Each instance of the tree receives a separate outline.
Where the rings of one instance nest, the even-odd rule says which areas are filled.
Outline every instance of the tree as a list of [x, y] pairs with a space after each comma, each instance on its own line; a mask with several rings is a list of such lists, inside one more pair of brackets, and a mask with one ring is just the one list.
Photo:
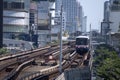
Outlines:
[[109, 48], [111, 47], [102, 47], [104, 46], [100, 47], [95, 51], [96, 53], [96, 57], [94, 62], [96, 66], [97, 64], [96, 69], [97, 75], [102, 78], [104, 78], [104, 80], [119, 80], [120, 78], [120, 59], [117, 53], [112, 49]]
[[1, 48], [0, 51], [0, 55], [7, 53], [9, 51], [5, 48]]

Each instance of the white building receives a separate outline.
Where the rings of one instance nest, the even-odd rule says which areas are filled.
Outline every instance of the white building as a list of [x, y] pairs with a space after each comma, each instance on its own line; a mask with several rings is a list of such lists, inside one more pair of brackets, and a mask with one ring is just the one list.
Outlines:
[[62, 12], [62, 26], [61, 23], [60, 17], [61, 19], [61, 17], [59, 13], [57, 14], [56, 15], [57, 18], [55, 18], [55, 24], [56, 25], [52, 26], [51, 31], [52, 36], [52, 40], [59, 40], [60, 31], [60, 27], [62, 27], [62, 33], [64, 34], [66, 31], [66, 13], [64, 12]]
[[50, 10], [49, 9], [51, 16], [51, 27], [55, 25], [55, 19], [54, 21], [55, 15], [55, 1], [54, 0], [50, 2], [49, 4], [49, 8]]
[[[111, 2], [110, 2], [110, 15], [109, 15], [109, 19], [111, 23], [110, 25], [111, 32], [115, 32], [116, 33], [120, 31], [120, 0], [116, 0], [117, 1], [116, 3], [114, 2], [115, 0], [114, 1], [113, 0], [111, 0]], [[118, 2], [118, 3], [117, 3]]]
[[120, 35], [119, 32], [120, 34], [120, 0], [108, 0], [110, 1], [106, 1], [104, 7], [104, 19], [102, 23], [101, 29], [102, 31], [101, 30], [103, 37], [104, 35], [104, 37], [106, 41], [106, 43], [107, 43], [113, 46], [117, 47], [119, 45], [120, 41], [120, 39], [118, 35]]
[[77, 23], [76, 30], [81, 32], [85, 32], [83, 30], [84, 25], [83, 27], [83, 15], [84, 17], [83, 9], [79, 2], [77, 2]]
[[108, 31], [109, 25], [108, 26], [109, 20], [109, 16], [110, 10], [109, 5], [109, 1], [105, 1], [104, 6], [104, 18], [102, 23], [101, 21], [101, 32], [102, 36], [104, 36], [105, 37]]
[[112, 23], [110, 25], [111, 32], [116, 32], [114, 33], [120, 32], [120, 17], [117, 16], [120, 16], [120, 11], [112, 11], [110, 14], [110, 20]]
[[13, 37], [22, 33], [28, 33], [29, 23], [29, 10], [30, 0], [4, 0], [4, 4], [3, 17], [3, 34], [4, 32], [3, 37], [6, 38], [13, 38]]
[[66, 24], [66, 28], [70, 35], [71, 34], [72, 34], [76, 32], [77, 20], [77, 10], [78, 6], [77, 5], [77, 1], [75, 0], [62, 0], [63, 8], [66, 13], [66, 22], [67, 20]]
[[87, 16], [84, 16], [82, 22], [82, 30], [81, 31], [85, 33], [87, 32]]
[[63, 12], [65, 12], [66, 16], [66, 29], [68, 33], [72, 36], [74, 36], [74, 33], [76, 33], [76, 31], [81, 31], [82, 24], [82, 20], [83, 14], [82, 15], [83, 11], [82, 13], [82, 8], [80, 4], [77, 0], [63, 0], [59, 1], [61, 0], [56, 0], [56, 13], [59, 13], [61, 9], [61, 5], [60, 7], [62, 1], [63, 8]]

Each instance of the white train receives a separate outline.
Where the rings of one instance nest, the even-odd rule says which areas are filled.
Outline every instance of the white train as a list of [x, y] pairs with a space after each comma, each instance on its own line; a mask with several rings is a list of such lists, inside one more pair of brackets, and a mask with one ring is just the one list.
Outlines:
[[89, 51], [89, 36], [79, 36], [77, 37], [76, 38], [76, 46], [75, 44], [76, 51], [78, 54], [83, 55]]

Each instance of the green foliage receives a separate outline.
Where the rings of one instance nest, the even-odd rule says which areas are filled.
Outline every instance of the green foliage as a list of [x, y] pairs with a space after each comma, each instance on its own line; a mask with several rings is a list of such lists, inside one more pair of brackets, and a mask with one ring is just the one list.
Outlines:
[[96, 67], [97, 75], [101, 77], [102, 78], [104, 78], [104, 80], [120, 80], [120, 59], [117, 53], [113, 50], [107, 47], [98, 47], [100, 48], [95, 51], [96, 53], [97, 54], [95, 59], [94, 62], [97, 66]]
[[0, 55], [7, 53], [9, 51], [5, 48], [1, 48], [0, 51]]

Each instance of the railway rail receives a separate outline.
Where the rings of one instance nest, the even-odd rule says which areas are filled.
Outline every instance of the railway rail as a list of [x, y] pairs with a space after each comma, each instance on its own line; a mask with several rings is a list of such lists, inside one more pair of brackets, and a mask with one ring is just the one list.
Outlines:
[[[0, 76], [1, 74], [0, 78], [1, 80], [1, 76], [3, 75], [1, 75], [4, 70], [8, 67], [14, 65], [18, 63], [18, 57], [20, 57], [24, 56], [31, 55], [31, 57], [29, 56], [29, 59], [25, 59], [27, 60], [20, 62], [22, 63], [31, 59], [37, 57], [41, 55], [49, 52], [49, 50], [53, 50], [56, 49], [56, 47], [57, 46], [58, 49], [59, 47], [57, 45], [55, 46], [56, 45], [52, 46], [53, 47], [53, 49], [49, 49], [52, 47], [51, 46], [47, 46], [47, 47], [35, 50], [29, 51], [19, 54], [14, 55], [1, 58], [0, 59]], [[8, 78], [8, 75], [15, 71], [17, 68], [16, 68], [12, 70], [12, 72], [7, 75]], [[19, 66], [18, 64], [17, 67]], [[66, 44], [65, 43], [65, 45], [66, 45]], [[45, 50], [45, 51], [44, 52], [44, 50]], [[41, 51], [41, 52], [40, 53], [40, 51]], [[33, 53], [34, 53], [34, 54], [33, 55]], [[15, 65], [15, 67], [16, 67], [16, 66]]]
[[[60, 74], [59, 71], [59, 65], [55, 66], [55, 67], [51, 69], [50, 67], [50, 69], [42, 70], [41, 71], [41, 75], [39, 72], [40, 75], [31, 79], [32, 80], [54, 80], [56, 77], [57, 76]], [[79, 58], [77, 54], [75, 53], [77, 52], [73, 52], [70, 56], [71, 59], [70, 62], [67, 62], [67, 60], [63, 60], [62, 64], [63, 68], [63, 72], [65, 69], [70, 69], [71, 63], [73, 63], [76, 58], [78, 57]], [[87, 53], [86, 55], [80, 58], [80, 63], [77, 67], [83, 66], [84, 60], [86, 60], [86, 58], [88, 55]], [[29, 80], [29, 78], [27, 79], [20, 79], [23, 80]]]
[[[35, 73], [27, 75], [19, 80], [34, 80], [34, 78], [36, 78], [40, 77], [44, 75], [49, 75], [55, 73], [57, 73], [58, 72], [59, 64], [58, 65], [45, 69], [43, 69]], [[65, 60], [63, 60], [62, 65], [63, 65], [63, 69], [64, 69], [69, 66], [68, 62]], [[74, 60], [77, 55], [75, 53], [74, 51], [74, 53], [70, 55], [71, 59], [71, 62]], [[41, 80], [41, 79], [40, 78], [40, 80]]]
[[[7, 67], [9, 67], [15, 65], [15, 67], [13, 67], [13, 70], [16, 67], [20, 66], [18, 65], [18, 62], [20, 64], [31, 59], [35, 57], [43, 54], [46, 53], [48, 50], [46, 50], [46, 48], [45, 49], [40, 49], [40, 51], [38, 51], [36, 50], [35, 53], [33, 54], [33, 51], [32, 54], [29, 53], [26, 53], [21, 56], [18, 56], [7, 60], [5, 60], [6, 62], [3, 62], [4, 63], [3, 65], [2, 64], [0, 69], [0, 74], [1, 74], [0, 76], [0, 80], [3, 77], [3, 75], [5, 76], [9, 74], [8, 72], [5, 73], [5, 69], [7, 69]], [[26, 56], [28, 56], [28, 58]], [[4, 74], [2, 74], [4, 72]], [[48, 48], [47, 49], [48, 49]], [[37, 52], [36, 52], [37, 51]], [[12, 59], [12, 60], [11, 60]], [[1, 76], [2, 76], [2, 77]]]
[[[57, 51], [52, 53], [50, 52], [50, 53], [47, 53], [47, 56], [49, 56], [50, 54], [51, 53], [51, 55], [54, 55], [54, 58], [56, 58], [57, 61], [59, 58], [58, 58], [59, 51]], [[63, 47], [64, 49], [63, 49], [64, 54], [67, 53], [68, 49], [67, 47], [66, 48]], [[30, 67], [30, 69], [28, 68], [28, 71], [32, 68]], [[49, 67], [46, 68], [48, 68], [51, 67], [51, 65], [50, 66], [48, 65]], [[45, 54], [45, 57], [46, 57], [46, 54]], [[23, 75], [24, 73], [22, 73]], [[37, 67], [39, 67], [37, 66]], [[35, 70], [33, 69], [33, 70]], [[33, 72], [35, 72], [33, 71]], [[49, 54], [49, 55], [48, 54]], [[56, 64], [57, 65], [57, 64]], [[40, 69], [39, 69], [40, 70]], [[26, 70], [27, 71], [27, 70]], [[23, 71], [24, 72], [24, 71]], [[37, 72], [36, 72], [37, 73]], [[19, 80], [19, 79], [18, 80]]]
[[[38, 52], [35, 51], [33, 55], [33, 51], [30, 55], [30, 53], [28, 54], [24, 53], [27, 55], [23, 55], [18, 57], [18, 56], [7, 60], [6, 62], [6, 59], [4, 63], [3, 61], [4, 65], [1, 65], [0, 72], [0, 79], [1, 79], [10, 73], [6, 72], [5, 68], [6, 69], [8, 69], [6, 68], [14, 65], [16, 67], [11, 68], [14, 70], [14, 68], [18, 67], [20, 64], [31, 59], [36, 57], [37, 55], [37, 57], [49, 51], [45, 49], [44, 50], [36, 51]], [[28, 56], [28, 58], [25, 57]], [[12, 60], [11, 61], [11, 59], [12, 59]], [[19, 64], [18, 65], [18, 63], [19, 63]], [[4, 73], [4, 74], [3, 75], [3, 73]]]

